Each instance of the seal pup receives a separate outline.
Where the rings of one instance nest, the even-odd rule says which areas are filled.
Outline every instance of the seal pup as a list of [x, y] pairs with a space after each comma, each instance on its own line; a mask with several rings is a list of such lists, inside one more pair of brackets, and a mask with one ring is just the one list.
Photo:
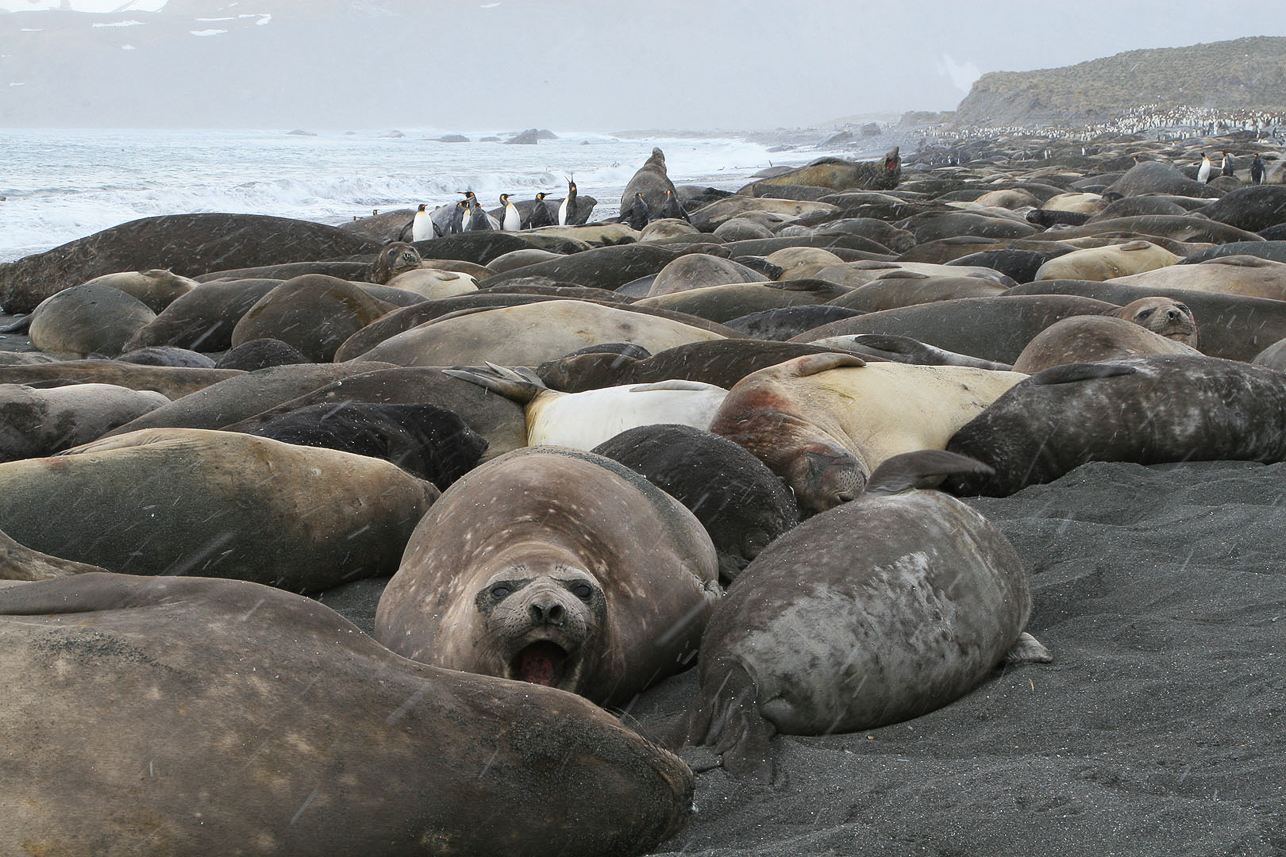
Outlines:
[[942, 492], [924, 489], [948, 473], [987, 471], [975, 461], [935, 449], [891, 457], [873, 474], [865, 492], [854, 501], [807, 520], [779, 538], [751, 562], [716, 609], [701, 640], [699, 703], [690, 713], [685, 736], [687, 745], [711, 747], [732, 775], [771, 783], [774, 768], [769, 740], [775, 733], [813, 735], [863, 730], [914, 718], [952, 702], [982, 683], [1000, 662], [1050, 662], [1049, 650], [1024, 631], [1031, 613], [1031, 599], [1022, 562], [1004, 535], [981, 514]]
[[232, 853], [310, 857], [353, 855], [521, 854], [525, 857], [588, 857], [643, 854], [684, 827], [692, 811], [693, 775], [679, 759], [649, 743], [609, 714], [568, 693], [416, 664], [394, 655], [323, 604], [255, 584], [204, 578], [141, 578], [96, 572], [57, 580], [0, 584], [0, 673], [6, 677], [0, 719], [6, 725], [0, 854], [224, 857]]
[[605, 705], [622, 704], [650, 684], [687, 666], [720, 592], [716, 551], [700, 522], [677, 501], [628, 468], [601, 456], [561, 448], [518, 449], [472, 470], [448, 489], [415, 529], [398, 570], [382, 594], [376, 614], [375, 638], [398, 654], [421, 663], [558, 687]]

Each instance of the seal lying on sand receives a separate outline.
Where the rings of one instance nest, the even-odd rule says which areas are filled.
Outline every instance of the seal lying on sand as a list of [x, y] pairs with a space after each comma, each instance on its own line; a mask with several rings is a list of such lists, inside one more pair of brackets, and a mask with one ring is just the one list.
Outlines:
[[416, 528], [398, 570], [380, 598], [374, 637], [403, 657], [437, 666], [535, 682], [574, 692], [603, 704], [622, 703], [653, 682], [682, 669], [695, 654], [697, 641], [719, 593], [717, 555], [708, 535], [691, 512], [635, 472], [601, 456], [559, 448], [519, 449], [477, 468], [455, 483]]
[[946, 473], [988, 470], [974, 461], [940, 451], [928, 450], [892, 457], [873, 474], [865, 493], [850, 503], [807, 520], [778, 539], [749, 565], [716, 610], [701, 640], [699, 704], [690, 714], [686, 737], [689, 744], [712, 747], [731, 774], [771, 781], [773, 769], [769, 740], [774, 733], [814, 735], [871, 728], [916, 717], [951, 702], [980, 684], [1002, 659], [1050, 661], [1049, 651], [1024, 632], [1032, 604], [1022, 563], [1002, 533], [978, 513], [944, 493], [916, 489]]
[[694, 783], [686, 766], [573, 694], [414, 664], [389, 652], [325, 606], [259, 584], [203, 578], [147, 578], [97, 573], [58, 580], [0, 584], [0, 672], [5, 678], [0, 720], [7, 725], [0, 781], [0, 854], [224, 857], [230, 853], [324, 857], [388, 854], [634, 855], [649, 851], [687, 824]]

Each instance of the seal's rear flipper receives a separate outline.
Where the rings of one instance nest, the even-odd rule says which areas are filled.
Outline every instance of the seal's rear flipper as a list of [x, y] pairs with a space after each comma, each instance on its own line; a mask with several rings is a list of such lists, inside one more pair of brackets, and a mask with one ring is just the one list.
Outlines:
[[1028, 383], [1035, 385], [1050, 385], [1075, 382], [1126, 375], [1136, 374], [1139, 370], [1131, 366], [1109, 363], [1077, 363], [1051, 367], [1029, 377]]
[[1005, 656], [1004, 661], [1008, 664], [1013, 665], [1031, 663], [1053, 663], [1053, 656], [1049, 649], [1028, 633], [1023, 632]]
[[991, 467], [967, 456], [936, 449], [926, 449], [892, 456], [877, 467], [868, 480], [864, 493], [888, 495], [911, 490], [937, 487], [949, 475], [973, 475], [990, 476], [995, 473]]
[[488, 362], [486, 370], [475, 367], [442, 369], [443, 374], [464, 380], [495, 392], [520, 404], [527, 404], [547, 388], [537, 375], [524, 367], [513, 369]]
[[722, 766], [735, 777], [767, 785], [772, 783], [774, 770], [770, 740], [775, 733], [775, 727], [761, 715], [757, 703], [757, 687], [743, 665], [734, 662], [728, 665], [722, 675], [717, 669], [712, 669], [703, 685], [717, 680], [718, 686], [713, 694], [702, 699], [698, 707], [692, 711], [683, 758], [692, 757], [692, 762], [706, 769], [714, 766], [709, 756], [698, 748], [710, 747], [713, 753], [722, 757]]

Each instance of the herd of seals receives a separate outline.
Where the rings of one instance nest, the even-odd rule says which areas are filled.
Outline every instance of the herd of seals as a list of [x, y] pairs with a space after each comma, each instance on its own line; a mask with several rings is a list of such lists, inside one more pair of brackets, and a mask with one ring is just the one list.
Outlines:
[[[947, 165], [894, 150], [869, 164], [830, 159], [757, 177], [737, 192], [671, 184], [659, 148], [626, 188], [618, 221], [451, 233], [406, 243], [401, 214], [334, 227], [249, 215], [180, 215], [139, 220], [0, 267], [0, 301], [23, 319], [33, 351], [0, 353], [0, 625], [6, 753], [0, 757], [0, 851], [12, 853], [251, 854], [646, 854], [693, 819], [694, 768], [772, 784], [775, 734], [852, 732], [917, 717], [970, 693], [1003, 665], [1046, 663], [1056, 656], [1025, 631], [1033, 605], [1022, 560], [999, 529], [956, 496], [1005, 496], [1093, 461], [1286, 460], [1286, 194], [1277, 153], [1247, 137], [1157, 142], [1121, 135], [1080, 143], [1001, 136], [963, 141]], [[616, 716], [651, 685], [691, 668], [700, 676], [691, 704], [674, 722], [644, 724]], [[340, 591], [372, 593], [375, 609], [330, 610]], [[1199, 176], [1202, 152], [1231, 153], [1220, 176]], [[1249, 170], [1270, 163], [1264, 185]]]

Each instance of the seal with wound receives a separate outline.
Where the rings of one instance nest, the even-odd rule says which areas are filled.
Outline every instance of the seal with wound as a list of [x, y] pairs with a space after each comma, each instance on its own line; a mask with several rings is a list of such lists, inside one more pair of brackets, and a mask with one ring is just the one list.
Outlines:
[[1032, 608], [1023, 564], [1004, 535], [980, 514], [944, 493], [921, 489], [947, 473], [987, 470], [970, 459], [936, 450], [926, 450], [892, 457], [873, 474], [866, 491], [854, 501], [814, 517], [785, 534], [752, 561], [717, 608], [701, 640], [699, 701], [687, 721], [687, 744], [712, 747], [732, 774], [771, 782], [773, 766], [769, 740], [774, 733], [812, 735], [867, 729], [916, 717], [947, 704], [974, 689], [1002, 661], [1050, 661], [1049, 651], [1024, 632]]
[[635, 472], [599, 455], [559, 448], [517, 449], [473, 470], [450, 487], [412, 534], [399, 568], [380, 598], [375, 627], [375, 639], [407, 658], [432, 665], [549, 685], [579, 694], [601, 704], [623, 704], [649, 684], [684, 668], [696, 654], [696, 643], [720, 591], [715, 549], [699, 521], [683, 506]]

